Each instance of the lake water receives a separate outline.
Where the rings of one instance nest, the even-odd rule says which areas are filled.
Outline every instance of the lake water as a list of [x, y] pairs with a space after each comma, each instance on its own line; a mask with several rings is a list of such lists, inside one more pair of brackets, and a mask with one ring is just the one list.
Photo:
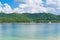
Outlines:
[[50, 24], [46, 23], [34, 24], [35, 23], [28, 24], [30, 23], [25, 24], [21, 23], [0, 23], [0, 40], [60, 40], [60, 23], [54, 23]]

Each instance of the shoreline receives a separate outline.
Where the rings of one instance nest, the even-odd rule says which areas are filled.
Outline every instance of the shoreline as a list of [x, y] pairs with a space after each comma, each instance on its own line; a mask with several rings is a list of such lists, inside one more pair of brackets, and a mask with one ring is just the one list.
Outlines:
[[[25, 24], [49, 24], [49, 22], [47, 23], [27, 23], [15, 22], [1, 22], [4, 23], [14, 23], [12, 24], [16, 23]], [[60, 22], [54, 22], [55, 23], [60, 23]], [[53, 22], [51, 23], [52, 25], [53, 23]]]

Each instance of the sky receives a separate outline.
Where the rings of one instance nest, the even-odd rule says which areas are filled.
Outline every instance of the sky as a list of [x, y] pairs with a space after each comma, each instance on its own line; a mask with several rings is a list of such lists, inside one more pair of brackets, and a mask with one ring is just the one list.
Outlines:
[[60, 14], [60, 0], [0, 0], [0, 12], [11, 13], [15, 12], [18, 13], [42, 13], [43, 12], [56, 14]]

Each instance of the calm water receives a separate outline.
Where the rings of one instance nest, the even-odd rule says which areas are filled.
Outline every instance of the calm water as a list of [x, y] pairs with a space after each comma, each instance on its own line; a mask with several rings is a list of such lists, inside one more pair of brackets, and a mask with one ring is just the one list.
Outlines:
[[41, 24], [28, 24], [14, 23], [0, 23], [0, 40], [60, 40], [60, 23], [56, 23], [48, 24], [43, 23]]

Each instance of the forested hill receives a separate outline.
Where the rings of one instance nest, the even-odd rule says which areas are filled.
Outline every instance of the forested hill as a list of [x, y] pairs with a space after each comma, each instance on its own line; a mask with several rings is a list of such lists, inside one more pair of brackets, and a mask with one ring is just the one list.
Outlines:
[[30, 13], [24, 13], [20, 14], [16, 13], [12, 13], [8, 14], [4, 13], [0, 13], [0, 23], [7, 22], [13, 22], [26, 23], [34, 22], [37, 23], [46, 23], [50, 21], [53, 22], [60, 22], [60, 15], [57, 15], [49, 13], [32, 13], [34, 14]]

